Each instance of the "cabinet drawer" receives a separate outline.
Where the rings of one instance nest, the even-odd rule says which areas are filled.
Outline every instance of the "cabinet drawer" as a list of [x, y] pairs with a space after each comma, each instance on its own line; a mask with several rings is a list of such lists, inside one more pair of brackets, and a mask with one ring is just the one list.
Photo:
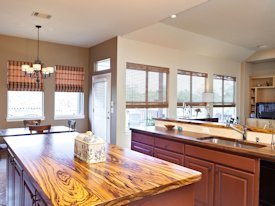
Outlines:
[[132, 141], [131, 144], [131, 149], [138, 152], [148, 155], [153, 156], [153, 147], [152, 147], [148, 145]]
[[181, 153], [179, 154], [184, 154], [184, 144], [180, 142], [178, 142], [171, 140], [164, 139], [162, 138], [157, 138], [156, 136], [155, 141], [155, 147], [156, 147], [167, 150], [174, 152]]
[[138, 142], [153, 146], [154, 144], [154, 137], [147, 135], [138, 133], [132, 132], [132, 141]]
[[155, 148], [154, 151], [154, 157], [164, 160], [166, 160], [166, 161], [180, 165], [184, 165], [184, 156], [180, 154], [171, 152], [169, 151], [167, 151], [160, 149]]
[[239, 169], [250, 172], [255, 173], [257, 165], [259, 162], [258, 160], [231, 154], [226, 153], [209, 149], [204, 148], [190, 145], [185, 145], [185, 154], [190, 156], [195, 157], [224, 165], [225, 165]]

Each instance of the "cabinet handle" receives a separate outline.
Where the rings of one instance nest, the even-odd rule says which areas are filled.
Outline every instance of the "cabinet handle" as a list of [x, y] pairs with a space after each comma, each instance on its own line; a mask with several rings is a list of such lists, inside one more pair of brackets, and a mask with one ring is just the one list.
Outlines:
[[11, 159], [10, 162], [11, 165], [15, 165], [16, 163], [14, 159]]
[[32, 200], [32, 205], [35, 206], [35, 204], [37, 201], [36, 196], [37, 198], [36, 194], [31, 196]]

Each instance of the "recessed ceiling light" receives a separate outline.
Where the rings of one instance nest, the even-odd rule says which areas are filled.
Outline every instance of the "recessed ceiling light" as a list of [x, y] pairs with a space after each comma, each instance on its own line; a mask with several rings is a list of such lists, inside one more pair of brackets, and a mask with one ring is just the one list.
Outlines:
[[30, 15], [37, 17], [43, 18], [46, 19], [50, 19], [52, 16], [53, 15], [38, 12], [34, 12]]
[[173, 19], [177, 17], [176, 14], [174, 14], [170, 16], [172, 19]]
[[262, 45], [257, 45], [256, 47], [259, 49], [261, 49], [269, 47], [269, 46], [264, 44]]

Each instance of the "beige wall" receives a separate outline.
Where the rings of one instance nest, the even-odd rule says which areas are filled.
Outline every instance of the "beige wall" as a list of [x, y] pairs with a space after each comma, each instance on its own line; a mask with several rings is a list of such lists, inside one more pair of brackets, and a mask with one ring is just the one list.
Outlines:
[[[114, 109], [112, 114], [111, 112], [111, 117], [110, 128], [111, 126], [110, 137], [111, 143], [114, 144], [116, 143], [116, 125], [117, 120], [116, 117], [116, 113], [117, 95], [117, 77], [116, 79], [117, 73], [117, 37], [111, 39], [94, 46], [90, 48], [90, 71], [91, 75], [89, 78], [89, 95], [90, 93], [89, 103], [90, 107], [89, 108], [89, 113], [90, 121], [92, 118], [92, 85], [92, 76], [94, 75], [98, 75], [106, 73], [111, 73], [111, 100], [114, 105]], [[100, 72], [94, 72], [94, 63], [100, 60], [106, 59], [108, 58], [112, 59], [111, 60], [111, 69], [109, 70], [104, 71]], [[91, 121], [90, 124], [91, 126]]]
[[[0, 92], [1, 96], [0, 101], [0, 128], [17, 127], [22, 127], [23, 125], [21, 121], [17, 122], [6, 122], [7, 112], [7, 64], [8, 60], [16, 60], [29, 61], [33, 62], [36, 58], [37, 52], [37, 41], [28, 39], [0, 35], [0, 65], [1, 69], [0, 78]], [[46, 42], [40, 41], [40, 59], [45, 65], [54, 66], [58, 64], [63, 65], [77, 66], [84, 67], [85, 71], [85, 74], [88, 74], [88, 68], [89, 48], [84, 48]], [[44, 81], [44, 107], [45, 119], [41, 124], [63, 125], [67, 125], [67, 120], [54, 120], [54, 85], [55, 77], [54, 75]], [[89, 128], [88, 125], [88, 75], [85, 75], [84, 105], [85, 119], [77, 119], [77, 130], [81, 132], [85, 131]]]
[[[177, 99], [177, 83], [176, 81], [177, 69], [183, 69], [201, 72], [205, 72], [209, 74], [208, 83], [208, 91], [212, 91], [213, 74], [220, 74], [233, 76], [237, 77], [236, 93], [237, 101], [237, 108], [239, 108], [240, 102], [240, 92], [239, 88], [241, 69], [241, 63], [223, 59], [213, 58], [197, 54], [155, 45], [119, 37], [118, 40], [118, 68], [117, 81], [120, 86], [117, 89], [117, 98], [120, 103], [117, 107], [117, 144], [126, 147], [130, 147], [130, 138], [126, 131], [125, 124], [125, 72], [126, 62], [129, 62], [166, 67], [170, 68], [169, 79], [169, 101], [168, 116], [172, 118], [176, 117]], [[239, 115], [239, 109], [236, 114]]]

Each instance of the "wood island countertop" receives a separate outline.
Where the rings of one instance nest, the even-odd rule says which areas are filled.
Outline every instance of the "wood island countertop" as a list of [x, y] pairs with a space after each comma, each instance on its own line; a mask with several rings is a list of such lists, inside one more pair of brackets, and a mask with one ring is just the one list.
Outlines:
[[107, 145], [107, 158], [106, 162], [93, 164], [88, 164], [74, 157], [74, 139], [78, 133], [72, 132], [67, 133], [51, 134], [4, 137], [10, 151], [20, 164], [31, 179], [34, 185], [44, 200], [50, 205], [124, 205], [141, 199], [159, 194], [189, 185], [200, 180], [202, 174], [193, 170], [136, 152], [113, 145]]

